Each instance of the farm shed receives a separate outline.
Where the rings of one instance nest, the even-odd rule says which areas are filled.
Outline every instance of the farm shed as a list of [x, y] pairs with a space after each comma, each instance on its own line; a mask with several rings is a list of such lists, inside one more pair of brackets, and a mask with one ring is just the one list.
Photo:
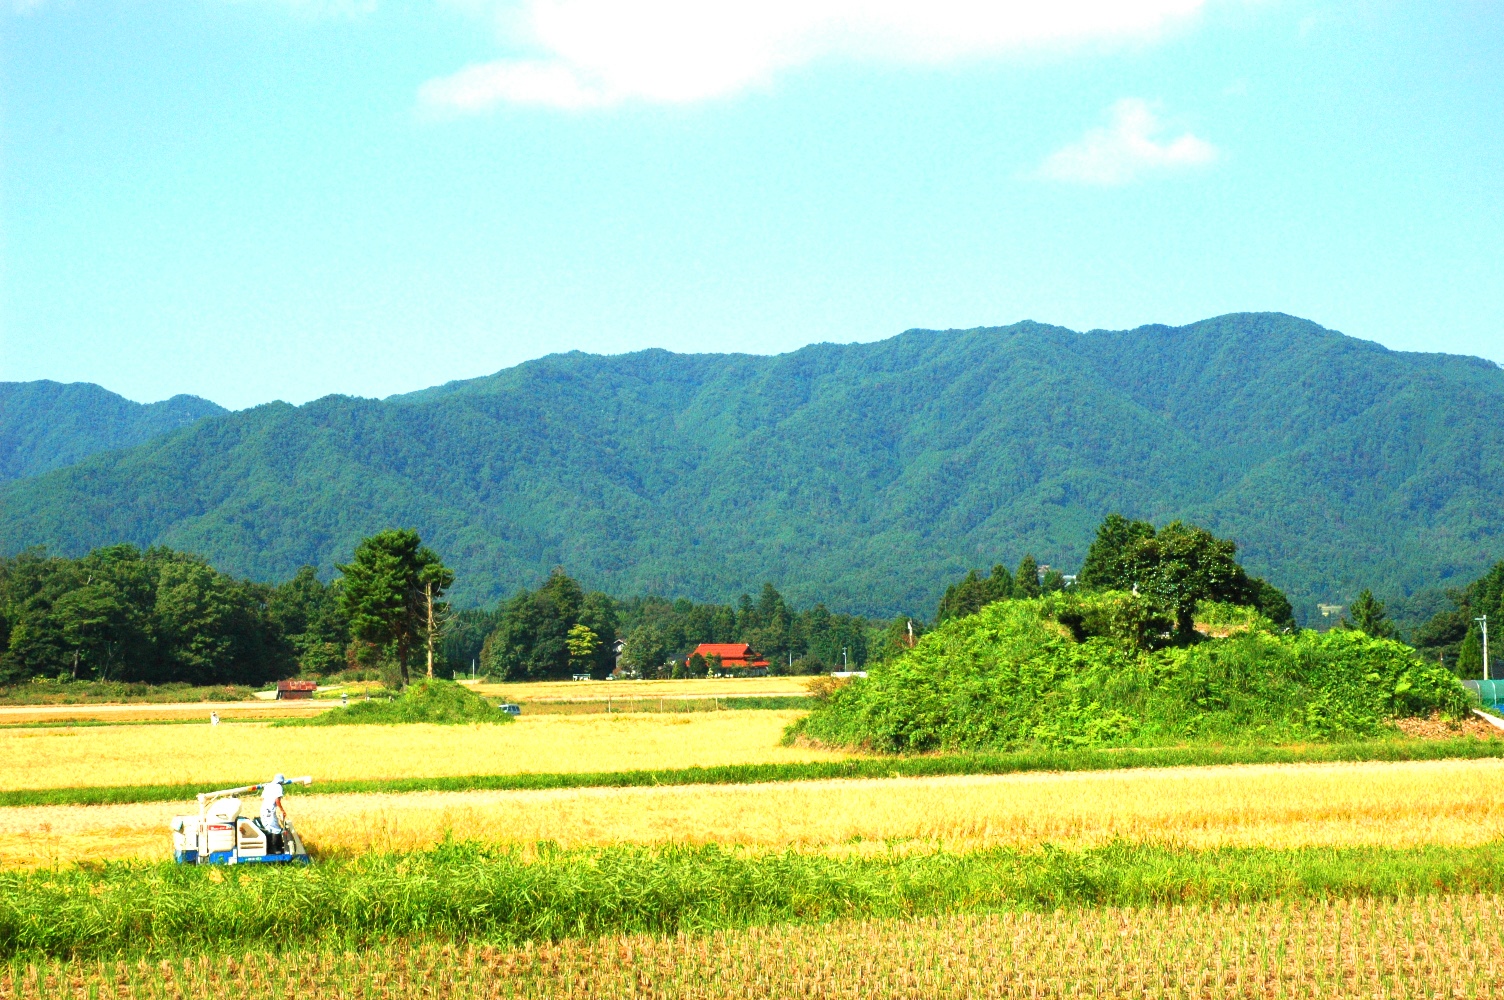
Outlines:
[[311, 699], [317, 688], [317, 682], [302, 680], [284, 680], [278, 682], [276, 700], [288, 700]]

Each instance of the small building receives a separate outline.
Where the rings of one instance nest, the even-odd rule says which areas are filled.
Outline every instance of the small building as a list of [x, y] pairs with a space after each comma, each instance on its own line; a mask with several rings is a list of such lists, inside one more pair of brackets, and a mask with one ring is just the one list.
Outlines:
[[760, 676], [768, 674], [769, 661], [760, 657], [747, 643], [700, 643], [690, 655], [692, 657], [697, 655], [707, 661], [719, 660], [719, 667], [713, 669], [724, 675]]
[[278, 682], [276, 700], [306, 700], [312, 698], [317, 688], [317, 682], [309, 680], [283, 680]]

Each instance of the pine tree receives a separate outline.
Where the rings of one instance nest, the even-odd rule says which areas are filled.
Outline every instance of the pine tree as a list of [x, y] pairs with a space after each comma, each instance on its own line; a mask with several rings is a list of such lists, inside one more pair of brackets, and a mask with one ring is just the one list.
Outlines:
[[1383, 603], [1376, 600], [1370, 590], [1364, 589], [1350, 606], [1351, 626], [1374, 638], [1392, 638], [1395, 633], [1394, 624], [1387, 620], [1385, 607]]
[[1020, 563], [1016, 574], [1014, 591], [1015, 595], [1024, 598], [1037, 598], [1040, 594], [1040, 586], [1038, 564], [1033, 554], [1027, 554]]

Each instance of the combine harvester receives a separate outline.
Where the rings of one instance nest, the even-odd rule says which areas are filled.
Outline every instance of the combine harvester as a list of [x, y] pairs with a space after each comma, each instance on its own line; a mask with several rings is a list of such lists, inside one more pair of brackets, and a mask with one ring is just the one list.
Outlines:
[[[241, 795], [261, 792], [266, 785], [252, 785], [197, 794], [199, 814], [172, 817], [174, 860], [181, 864], [309, 863], [310, 858], [302, 841], [289, 820], [282, 821], [281, 843], [274, 854], [269, 851], [270, 837], [260, 818], [240, 816]], [[289, 779], [286, 784], [311, 785], [311, 776]]]

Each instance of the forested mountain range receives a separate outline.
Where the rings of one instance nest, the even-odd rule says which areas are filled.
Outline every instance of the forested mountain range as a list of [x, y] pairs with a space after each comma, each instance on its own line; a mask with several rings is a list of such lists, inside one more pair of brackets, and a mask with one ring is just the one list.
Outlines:
[[287, 578], [304, 562], [330, 572], [362, 536], [392, 525], [415, 526], [457, 572], [460, 603], [491, 602], [564, 566], [590, 589], [725, 601], [773, 580], [793, 603], [873, 615], [931, 611], [945, 586], [972, 567], [1017, 562], [1024, 553], [1073, 572], [1107, 512], [1160, 522], [1186, 517], [1240, 543], [1243, 564], [1285, 590], [1306, 620], [1319, 600], [1343, 604], [1365, 586], [1386, 597], [1469, 581], [1504, 554], [1496, 497], [1504, 494], [1504, 369], [1478, 358], [1395, 352], [1280, 314], [1236, 314], [1184, 326], [1081, 333], [1035, 323], [960, 331], [912, 331], [875, 344], [818, 344], [780, 356], [680, 355], [654, 350], [619, 356], [556, 354], [484, 377], [380, 401], [332, 396], [299, 407], [278, 403], [211, 417], [141, 444], [0, 487], [0, 551], [40, 544], [71, 555], [108, 542], [163, 543], [202, 554], [222, 569], [260, 579]]
[[100, 451], [132, 447], [208, 416], [227, 413], [222, 407], [196, 396], [180, 395], [152, 404], [138, 404], [92, 383], [59, 383], [45, 380], [29, 382], [0, 382], [0, 482], [30, 476], [72, 464]]

